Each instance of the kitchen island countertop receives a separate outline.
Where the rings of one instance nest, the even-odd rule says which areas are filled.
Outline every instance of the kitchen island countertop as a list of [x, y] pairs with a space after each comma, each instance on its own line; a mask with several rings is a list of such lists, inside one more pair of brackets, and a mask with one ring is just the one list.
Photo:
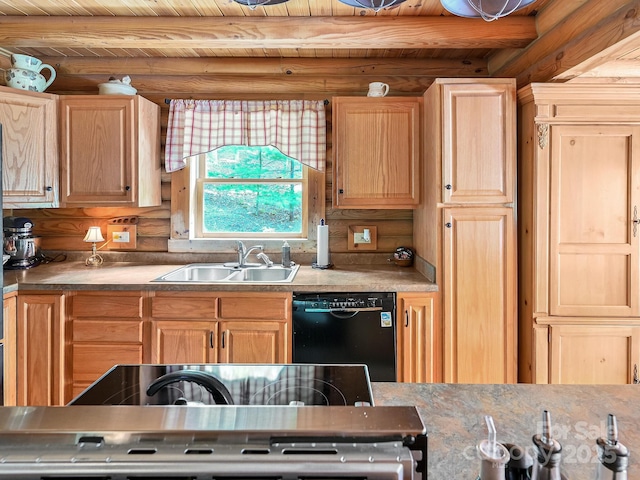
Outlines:
[[475, 479], [478, 475], [480, 462], [475, 451], [475, 445], [487, 436], [484, 415], [492, 415], [496, 426], [498, 442], [521, 445], [529, 453], [533, 453], [532, 435], [540, 432], [542, 413], [545, 409], [551, 413], [552, 433], [562, 446], [562, 471], [571, 480], [594, 479], [597, 465], [596, 438], [606, 435], [607, 414], [616, 414], [620, 440], [630, 451], [629, 479], [640, 479], [640, 467], [636, 459], [640, 454], [640, 391], [636, 385], [528, 385], [409, 384], [376, 382], [372, 386], [375, 406], [416, 406], [425, 424], [428, 434], [428, 480]]
[[302, 265], [292, 283], [176, 283], [153, 282], [154, 279], [180, 267], [182, 265], [132, 263], [128, 262], [106, 263], [99, 267], [87, 267], [82, 261], [49, 262], [27, 270], [4, 270], [4, 294], [17, 289], [39, 290], [153, 290], [226, 291], [295, 291], [304, 292], [329, 291], [370, 292], [378, 291], [409, 292], [427, 292], [438, 291], [437, 286], [413, 268], [405, 268], [392, 265], [359, 265], [337, 266], [327, 270], [314, 269], [310, 266]]

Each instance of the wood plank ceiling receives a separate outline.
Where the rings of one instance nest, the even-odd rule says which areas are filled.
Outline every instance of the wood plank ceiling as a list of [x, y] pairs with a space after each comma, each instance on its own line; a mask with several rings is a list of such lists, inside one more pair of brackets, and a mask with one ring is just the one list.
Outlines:
[[140, 94], [158, 98], [165, 92], [195, 97], [211, 91], [214, 84], [220, 97], [241, 92], [247, 95], [310, 93], [316, 91], [334, 95], [360, 93], [369, 81], [382, 80], [392, 84], [398, 94], [421, 94], [436, 77], [473, 77], [500, 76], [517, 77], [519, 84], [556, 79], [599, 52], [637, 35], [639, 1], [609, 0], [538, 0], [527, 8], [494, 22], [456, 17], [445, 11], [438, 0], [407, 0], [398, 6], [376, 12], [348, 6], [337, 0], [294, 0], [253, 10], [229, 0], [0, 0], [0, 69], [9, 68], [9, 54], [26, 52], [54, 66], [59, 76], [49, 89], [53, 93], [97, 93], [97, 85], [112, 76], [130, 75]]

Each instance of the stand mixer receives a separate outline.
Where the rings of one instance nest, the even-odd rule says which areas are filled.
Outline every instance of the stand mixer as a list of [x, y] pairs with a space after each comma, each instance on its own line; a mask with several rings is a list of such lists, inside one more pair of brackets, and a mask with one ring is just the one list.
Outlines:
[[42, 257], [40, 250], [40, 238], [32, 235], [33, 222], [29, 219], [25, 217], [15, 217], [9, 216], [3, 218], [3, 252], [11, 256], [3, 268], [10, 270], [25, 269], [31, 268], [40, 264]]

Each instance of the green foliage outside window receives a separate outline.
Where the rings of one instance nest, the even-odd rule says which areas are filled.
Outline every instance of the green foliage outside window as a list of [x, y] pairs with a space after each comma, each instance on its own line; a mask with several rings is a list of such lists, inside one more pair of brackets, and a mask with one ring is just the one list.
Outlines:
[[206, 154], [205, 171], [202, 179], [203, 185], [203, 233], [208, 234], [232, 234], [273, 233], [301, 234], [303, 220], [303, 166], [296, 160], [286, 156], [274, 147], [227, 146]]

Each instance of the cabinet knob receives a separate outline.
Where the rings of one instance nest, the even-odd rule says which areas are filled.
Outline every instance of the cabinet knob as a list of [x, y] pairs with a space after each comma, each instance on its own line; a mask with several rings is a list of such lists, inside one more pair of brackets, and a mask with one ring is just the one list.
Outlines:
[[51, 191], [54, 189], [50, 186], [46, 186], [45, 189], [47, 191]]
[[446, 224], [445, 222], [445, 226], [446, 228], [450, 228], [452, 227], [452, 223], [451, 222], [447, 222]]
[[126, 187], [125, 185], [125, 190], [128, 191], [132, 190], [131, 189], [131, 188], [128, 184]]
[[452, 185], [450, 184], [446, 184], [445, 187], [445, 189], [450, 190], [452, 189]]
[[338, 192], [339, 194], [343, 194], [344, 192], [344, 190], [343, 189], [339, 189]]

